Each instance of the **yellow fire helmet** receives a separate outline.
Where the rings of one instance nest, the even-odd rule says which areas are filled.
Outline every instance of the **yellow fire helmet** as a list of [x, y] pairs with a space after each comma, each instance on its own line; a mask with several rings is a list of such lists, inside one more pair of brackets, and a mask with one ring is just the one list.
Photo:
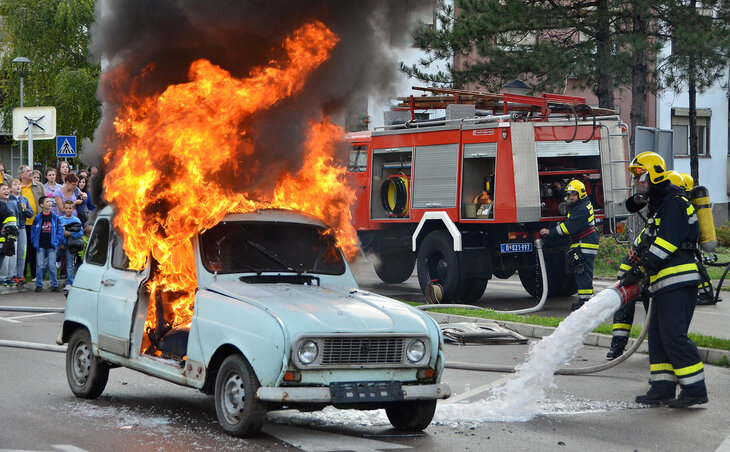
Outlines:
[[667, 173], [667, 177], [673, 185], [684, 188], [684, 180], [682, 176], [679, 172], [673, 170], [669, 170]]
[[682, 175], [683, 182], [681, 186], [687, 191], [691, 191], [694, 186], [694, 181], [693, 177], [689, 174], [685, 173], [680, 173], [681, 177]]
[[636, 177], [638, 177], [645, 173], [648, 174], [650, 183], [657, 184], [667, 180], [667, 176], [666, 165], [663, 158], [658, 153], [647, 151], [639, 154], [633, 159], [628, 168], [629, 172]]
[[580, 181], [576, 180], [571, 180], [568, 184], [565, 189], [566, 194], [570, 192], [574, 192], [578, 194], [579, 199], [584, 199], [587, 195], [586, 189], [584, 184]]

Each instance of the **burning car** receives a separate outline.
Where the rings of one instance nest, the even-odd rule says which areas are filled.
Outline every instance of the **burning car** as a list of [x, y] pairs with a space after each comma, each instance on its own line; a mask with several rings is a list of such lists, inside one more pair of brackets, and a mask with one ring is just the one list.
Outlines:
[[384, 409], [392, 425], [399, 430], [420, 430], [431, 424], [437, 401], [451, 395], [448, 385], [440, 382], [444, 367], [443, 340], [438, 326], [428, 315], [397, 301], [358, 289], [350, 269], [329, 228], [318, 219], [293, 211], [271, 209], [225, 216], [222, 221], [191, 239], [198, 287], [185, 324], [172, 321], [179, 293], [149, 282], [157, 267], [154, 258], [141, 270], [132, 269], [119, 234], [113, 225], [113, 208], [107, 207], [97, 217], [84, 260], [69, 291], [61, 339], [67, 344], [66, 372], [71, 391], [78, 397], [92, 399], [102, 395], [111, 368], [121, 366], [214, 395], [218, 421], [225, 431], [234, 436], [251, 436], [261, 430], [267, 411], [285, 408], [315, 410], [330, 406], [354, 409]]

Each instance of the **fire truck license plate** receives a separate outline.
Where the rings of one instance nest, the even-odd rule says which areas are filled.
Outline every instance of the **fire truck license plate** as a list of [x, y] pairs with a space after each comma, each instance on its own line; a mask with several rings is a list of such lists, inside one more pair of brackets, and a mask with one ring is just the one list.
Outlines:
[[533, 252], [533, 243], [502, 243], [501, 246], [501, 253], [518, 253]]

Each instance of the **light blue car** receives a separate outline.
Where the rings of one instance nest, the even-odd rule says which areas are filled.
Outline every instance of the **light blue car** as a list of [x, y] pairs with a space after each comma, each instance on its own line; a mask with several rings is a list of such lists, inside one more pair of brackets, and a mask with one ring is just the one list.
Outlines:
[[432, 422], [437, 400], [449, 397], [451, 388], [440, 380], [444, 369], [443, 341], [439, 327], [429, 316], [401, 302], [358, 289], [348, 264], [334, 242], [332, 231], [317, 219], [296, 212], [281, 210], [265, 210], [244, 214], [229, 214], [217, 225], [192, 240], [198, 284], [191, 324], [173, 329], [165, 321], [166, 295], [156, 296], [157, 327], [144, 330], [150, 297], [146, 283], [155, 266], [153, 261], [142, 271], [131, 270], [119, 236], [112, 226], [113, 208], [105, 208], [97, 217], [84, 259], [68, 295], [61, 341], [68, 344], [66, 359], [67, 380], [75, 396], [92, 399], [103, 393], [110, 368], [122, 366], [214, 395], [218, 422], [228, 434], [245, 437], [257, 434], [263, 424], [267, 411], [286, 408], [321, 409], [328, 405], [351, 409], [385, 409], [392, 426], [401, 430], [422, 430]]

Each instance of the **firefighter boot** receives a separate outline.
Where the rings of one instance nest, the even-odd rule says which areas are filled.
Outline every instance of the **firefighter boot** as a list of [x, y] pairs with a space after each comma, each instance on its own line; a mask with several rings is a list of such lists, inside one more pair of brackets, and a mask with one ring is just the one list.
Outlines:
[[676, 400], [674, 391], [668, 392], [660, 392], [656, 391], [652, 388], [646, 394], [637, 396], [635, 399], [636, 403], [648, 405], [655, 405], [666, 404], [671, 401]]
[[614, 336], [611, 342], [610, 349], [606, 356], [607, 360], [610, 361], [619, 357], [623, 354], [628, 341], [628, 337], [618, 336]]
[[701, 291], [698, 295], [696, 303], [696, 305], [712, 305], [716, 304], [716, 302], [712, 293], [705, 291]]
[[668, 402], [668, 406], [672, 408], [687, 408], [694, 405], [703, 404], [708, 402], [707, 394], [695, 396], [694, 397], [685, 395], [685, 391], [681, 391], [678, 397], [673, 399]]

